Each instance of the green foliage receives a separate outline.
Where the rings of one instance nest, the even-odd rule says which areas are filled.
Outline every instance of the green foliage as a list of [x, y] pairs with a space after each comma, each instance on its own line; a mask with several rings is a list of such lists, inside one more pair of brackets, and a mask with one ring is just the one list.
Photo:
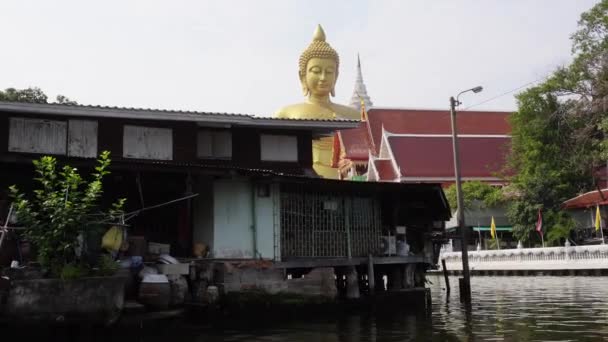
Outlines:
[[608, 0], [604, 0], [587, 12], [582, 14], [578, 31], [572, 36], [574, 60], [569, 66], [558, 69], [544, 82], [517, 95], [518, 111], [511, 116], [512, 136], [512, 152], [509, 158], [508, 167], [514, 176], [509, 180], [518, 196], [511, 201], [508, 216], [514, 227], [514, 235], [521, 240], [528, 240], [536, 222], [539, 208], [543, 211], [543, 226], [547, 231], [547, 241], [557, 243], [569, 234], [574, 225], [573, 221], [559, 208], [564, 201], [580, 193], [594, 189], [593, 171], [600, 165], [604, 164], [608, 154], [608, 62]]
[[[493, 207], [503, 203], [505, 200], [500, 187], [493, 186], [479, 181], [470, 181], [462, 183], [463, 200], [465, 209], [471, 209], [475, 206], [482, 207]], [[445, 193], [451, 208], [456, 210], [457, 206], [456, 184], [452, 184], [449, 188], [445, 190]]]
[[119, 267], [117, 263], [110, 255], [106, 254], [102, 254], [99, 258], [98, 263], [98, 269], [96, 273], [97, 275], [104, 276], [110, 276], [116, 273]]
[[63, 265], [59, 274], [62, 280], [72, 280], [81, 278], [87, 276], [89, 273], [89, 269], [86, 264], [76, 263], [71, 263]]
[[114, 203], [108, 213], [100, 212], [97, 203], [102, 193], [102, 178], [110, 172], [106, 170], [110, 163], [109, 152], [103, 151], [98, 159], [98, 163], [93, 172], [89, 181], [85, 181], [75, 169], [67, 165], [58, 170], [57, 161], [54, 157], [45, 156], [33, 162], [37, 176], [35, 180], [39, 187], [33, 191], [32, 196], [27, 196], [14, 185], [9, 188], [16, 210], [19, 222], [25, 226], [25, 235], [37, 248], [40, 263], [56, 277], [64, 273], [73, 274], [72, 270], [63, 271], [64, 266], [78, 262], [75, 253], [78, 236], [91, 226], [93, 220], [114, 219], [121, 211], [126, 199], [121, 199]]
[[[36, 87], [32, 87], [24, 89], [6, 88], [4, 91], [0, 91], [0, 101], [11, 102], [40, 103], [44, 104], [48, 103], [48, 97], [40, 88]], [[56, 103], [63, 104], [68, 104], [75, 105], [78, 103], [62, 95], [57, 95], [56, 99]]]
[[554, 216], [549, 218], [550, 221], [554, 222], [547, 234], [545, 239], [546, 243], [550, 246], [562, 246], [566, 239], [570, 238], [570, 232], [575, 228], [575, 223], [573, 219], [563, 212], [558, 212], [552, 215]]

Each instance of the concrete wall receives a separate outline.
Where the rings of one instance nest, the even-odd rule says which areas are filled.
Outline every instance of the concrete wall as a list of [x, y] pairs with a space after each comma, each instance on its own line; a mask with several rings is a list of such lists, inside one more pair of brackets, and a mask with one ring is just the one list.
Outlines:
[[[572, 246], [556, 247], [511, 249], [476, 251], [468, 251], [469, 267], [471, 271], [517, 270], [575, 270], [608, 269], [608, 245], [586, 245], [584, 246]], [[446, 252], [441, 254], [440, 258], [445, 260], [447, 270], [452, 271], [462, 271], [462, 261], [460, 252]]]
[[209, 250], [213, 250], [214, 234], [214, 222], [213, 218], [214, 204], [213, 197], [214, 193], [213, 184], [213, 179], [204, 177], [198, 177], [194, 186], [194, 192], [200, 195], [194, 199], [193, 206], [193, 243], [201, 242], [209, 246]]

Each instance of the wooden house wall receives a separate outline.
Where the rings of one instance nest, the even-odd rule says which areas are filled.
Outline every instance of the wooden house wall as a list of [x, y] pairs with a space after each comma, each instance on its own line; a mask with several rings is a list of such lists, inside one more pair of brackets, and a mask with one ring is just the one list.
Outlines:
[[[304, 130], [278, 129], [267, 129], [251, 127], [235, 127], [229, 128], [232, 135], [232, 158], [223, 160], [205, 159], [197, 158], [197, 135], [200, 130], [208, 129], [191, 122], [175, 122], [152, 120], [141, 120], [110, 118], [75, 117], [44, 115], [3, 113], [0, 117], [0, 149], [0, 155], [17, 155], [9, 152], [10, 118], [29, 118], [61, 121], [66, 123], [70, 120], [82, 120], [80, 127], [84, 132], [97, 133], [96, 146], [95, 141], [85, 134], [78, 134], [73, 139], [67, 138], [74, 144], [84, 143], [92, 146], [79, 146], [66, 147], [66, 152], [59, 155], [69, 156], [68, 151], [72, 151], [81, 157], [92, 158], [105, 150], [110, 151], [113, 160], [120, 161], [127, 161], [131, 159], [124, 157], [124, 143], [123, 134], [125, 125], [144, 127], [172, 129], [172, 158], [158, 158], [179, 162], [212, 164], [217, 163], [234, 165], [239, 167], [276, 170], [291, 173], [302, 173], [304, 169], [310, 169], [312, 165], [312, 132]], [[261, 161], [260, 136], [263, 134], [296, 136], [297, 140], [297, 161]], [[23, 158], [36, 158], [45, 151], [38, 153], [17, 153]]]

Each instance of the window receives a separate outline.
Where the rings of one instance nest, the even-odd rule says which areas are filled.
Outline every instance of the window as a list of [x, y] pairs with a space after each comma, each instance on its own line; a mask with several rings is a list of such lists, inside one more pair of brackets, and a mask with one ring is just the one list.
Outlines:
[[11, 117], [9, 127], [9, 151], [14, 152], [21, 152], [46, 154], [65, 155], [77, 157], [94, 158], [97, 156], [97, 122], [89, 120], [72, 120], [66, 121]]
[[97, 121], [81, 120], [69, 120], [68, 131], [68, 156], [72, 156], [90, 158], [96, 158], [98, 146], [97, 147], [98, 125]]
[[197, 154], [198, 158], [207, 158], [230, 159], [232, 156], [232, 136], [230, 131], [224, 130], [199, 130], [197, 137]]
[[14, 152], [42, 153], [64, 155], [66, 154], [67, 121], [47, 120], [23, 118], [14, 118], [10, 118], [9, 131], [9, 151]]
[[261, 161], [273, 161], [294, 162], [298, 161], [297, 136], [277, 135], [266, 135], [262, 134], [260, 139], [261, 149]]
[[167, 128], [160, 128], [136, 126], [125, 125], [123, 132], [123, 157], [128, 158], [167, 160], [173, 160], [173, 151], [172, 130]]

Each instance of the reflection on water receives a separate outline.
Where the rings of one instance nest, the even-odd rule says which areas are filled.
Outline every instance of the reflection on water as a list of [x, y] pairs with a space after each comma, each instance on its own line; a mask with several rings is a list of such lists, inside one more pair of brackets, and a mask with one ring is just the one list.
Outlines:
[[471, 314], [468, 319], [459, 301], [456, 276], [451, 278], [452, 294], [446, 299], [443, 276], [430, 276], [433, 299], [433, 312], [430, 318], [423, 315], [384, 312], [348, 314], [284, 321], [265, 319], [263, 311], [249, 322], [226, 321], [222, 328], [197, 326], [174, 322], [165, 325], [131, 329], [127, 332], [107, 332], [110, 336], [80, 332], [72, 340], [118, 340], [124, 337], [131, 341], [164, 341], [168, 342], [189, 341], [310, 341], [333, 342], [388, 341], [585, 341], [608, 340], [608, 277], [473, 277], [471, 281], [473, 302]]
[[382, 315], [381, 313], [348, 315], [343, 317], [326, 320], [287, 323], [275, 327], [249, 331], [245, 333], [237, 331], [206, 332], [199, 335], [204, 341], [324, 341], [330, 342], [381, 341], [580, 341], [593, 341], [608, 339], [608, 277], [473, 277], [471, 281], [473, 299], [471, 316], [468, 323], [458, 296], [456, 276], [450, 278], [453, 290], [450, 297], [446, 298], [444, 281], [442, 276], [430, 276], [433, 299], [433, 312], [431, 320], [421, 315], [403, 314]]

